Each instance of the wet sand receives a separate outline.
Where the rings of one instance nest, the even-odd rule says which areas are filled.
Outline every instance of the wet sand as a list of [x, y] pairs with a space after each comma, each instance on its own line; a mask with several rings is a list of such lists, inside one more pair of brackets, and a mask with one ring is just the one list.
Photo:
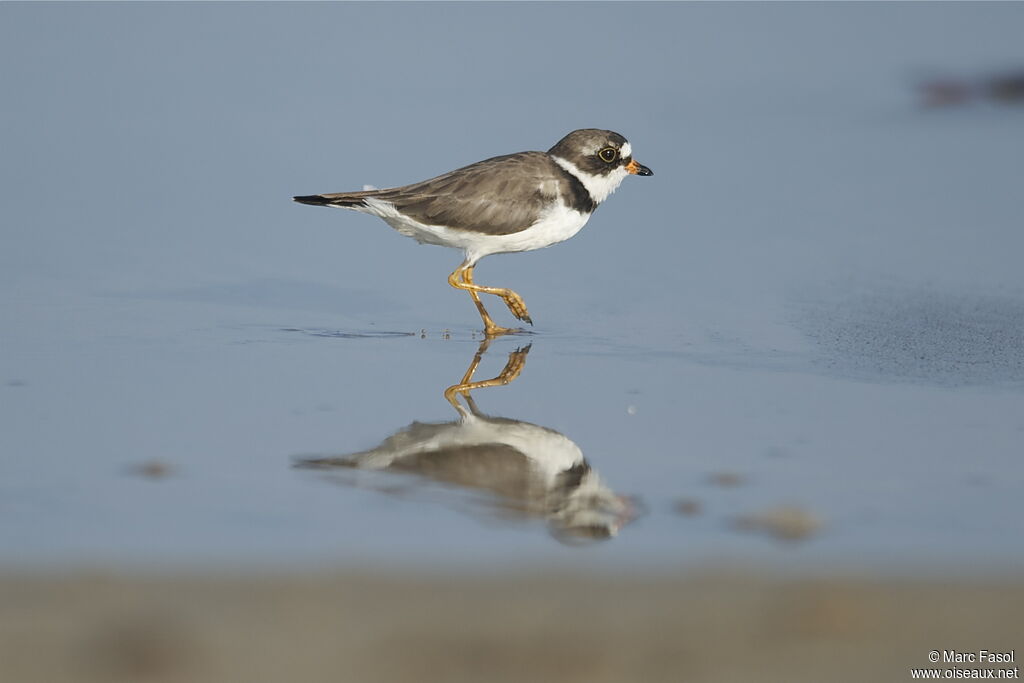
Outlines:
[[0, 680], [25, 683], [73, 681], [429, 681], [591, 681], [909, 681], [911, 667], [928, 667], [929, 650], [1020, 650], [1024, 621], [1024, 580], [937, 580], [767, 577], [711, 571], [651, 579], [537, 574], [457, 578], [359, 574], [258, 577], [73, 574], [61, 576], [6, 575], [0, 581]]

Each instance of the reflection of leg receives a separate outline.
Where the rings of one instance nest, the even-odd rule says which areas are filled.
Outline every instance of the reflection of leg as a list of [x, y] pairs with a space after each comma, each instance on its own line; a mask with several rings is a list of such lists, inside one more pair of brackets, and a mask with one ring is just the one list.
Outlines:
[[[445, 397], [460, 413], [464, 413], [463, 409], [458, 403], [456, 399], [458, 393], [471, 384], [474, 375], [483, 357], [490, 345], [492, 337], [487, 335], [480, 343], [474, 357], [459, 383], [448, 388], [444, 392]], [[471, 403], [470, 407], [473, 413], [477, 413], [475, 404]], [[471, 293], [478, 302], [478, 299], [472, 291]], [[468, 393], [463, 395], [468, 397]]]
[[470, 393], [465, 393], [463, 397], [467, 404], [472, 414], [477, 416], [481, 415], [480, 411], [475, 402], [475, 401]]
[[502, 298], [512, 313], [518, 318], [532, 324], [525, 305], [521, 297], [511, 290], [478, 285], [474, 283], [472, 272], [475, 265], [468, 265], [465, 261], [449, 276], [448, 281], [451, 286], [468, 291], [481, 316], [485, 326], [485, 334], [493, 336], [515, 332], [515, 330], [497, 325], [489, 315], [479, 297], [479, 292], [493, 294]]
[[480, 344], [469, 367], [463, 377], [458, 386], [464, 385], [470, 383], [481, 361], [483, 356], [489, 348], [491, 342], [491, 338], [485, 338]]
[[467, 392], [474, 389], [495, 386], [506, 385], [512, 382], [521, 374], [522, 370], [525, 365], [526, 357], [530, 349], [530, 345], [525, 346], [510, 353], [506, 365], [497, 377], [491, 379], [468, 383], [459, 385], [459, 392]]
[[473, 413], [477, 415], [478, 411], [469, 393], [475, 389], [509, 384], [519, 376], [525, 365], [526, 357], [530, 349], [530, 345], [525, 346], [510, 353], [507, 363], [497, 377], [488, 380], [472, 381], [472, 377], [489, 345], [490, 339], [485, 339], [481, 344], [469, 368], [465, 374], [461, 382], [446, 389], [444, 393], [446, 399], [462, 413], [456, 399], [457, 394], [462, 394], [466, 399]]

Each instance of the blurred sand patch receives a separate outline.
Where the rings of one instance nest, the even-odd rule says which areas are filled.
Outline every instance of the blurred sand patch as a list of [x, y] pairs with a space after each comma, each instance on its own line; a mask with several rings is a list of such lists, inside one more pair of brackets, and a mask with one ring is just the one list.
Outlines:
[[0, 579], [0, 680], [32, 683], [73, 681], [268, 682], [286, 681], [444, 681], [448, 682], [561, 681], [826, 681], [909, 680], [910, 667], [928, 667], [927, 654], [932, 649], [1019, 651], [1024, 630], [1024, 581], [938, 581], [770, 578], [714, 572], [660, 579], [530, 575], [471, 577], [286, 576], [259, 578], [76, 575], [63, 577], [12, 575]]

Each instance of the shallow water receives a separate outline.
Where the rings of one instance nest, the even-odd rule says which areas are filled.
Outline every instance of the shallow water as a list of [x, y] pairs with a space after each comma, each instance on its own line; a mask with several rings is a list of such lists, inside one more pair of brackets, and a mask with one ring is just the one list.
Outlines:
[[[1021, 5], [771, 6], [642, 5], [396, 6], [3, 6], [4, 149], [0, 349], [0, 544], [8, 561], [51, 566], [98, 564], [317, 566], [323, 563], [502, 567], [513, 564], [655, 569], [727, 561], [805, 568], [1020, 569], [1024, 475], [1024, 231], [1019, 230], [1024, 111], [983, 101], [948, 110], [922, 110], [906, 78], [921, 65], [973, 74], [1018, 58]], [[403, 183], [516, 148], [546, 148], [572, 127], [618, 128], [656, 176], [629, 179], [574, 240], [543, 252], [487, 258], [476, 279], [522, 293], [537, 324], [532, 334], [502, 337], [483, 350], [470, 299], [444, 282], [459, 255], [413, 244], [370, 217], [293, 205], [292, 194]], [[480, 352], [475, 380], [497, 377], [512, 355], [522, 366], [508, 384], [471, 390], [477, 412], [559, 444], [553, 478], [527, 485], [522, 464], [552, 454], [490, 448], [472, 473], [448, 451], [397, 472], [295, 467], [305, 459], [342, 459], [430, 429], [463, 439], [470, 407], [445, 400]], [[580, 64], [589, 37], [611, 21], [645, 46], [646, 61], [626, 61], [626, 47], [604, 51], [576, 89], [544, 77], [553, 58]], [[425, 54], [471, 90], [416, 82], [397, 92], [386, 81], [406, 74], [411, 53]], [[512, 45], [484, 40], [496, 24], [557, 37], [519, 62], [508, 60]], [[582, 525], [604, 541], [565, 531], [580, 482], [604, 492]], [[359, 94], [322, 87], [339, 68], [372, 67], [382, 79], [358, 78]], [[643, 106], [608, 112], [608, 77]], [[452, 39], [420, 42], [418, 27], [433, 22]], [[384, 25], [408, 39], [381, 53]], [[344, 21], [363, 27], [340, 42], [330, 27]], [[474, 109], [450, 103], [472, 90]], [[487, 304], [501, 323], [510, 321], [496, 300]], [[507, 469], [520, 485], [495, 483]], [[269, 59], [266, 45], [291, 46]], [[45, 43], [33, 62], [19, 58]], [[505, 81], [487, 77], [501, 63]]]
[[[166, 337], [143, 337], [110, 319], [90, 339], [58, 340], [18, 353], [22, 370], [4, 386], [7, 460], [5, 538], [29, 562], [256, 563], [276, 566], [325, 561], [462, 564], [559, 563], [658, 567], [723, 560], [755, 560], [787, 566], [961, 564], [996, 568], [1019, 564], [1020, 446], [1024, 433], [1020, 386], [949, 385], [949, 368], [940, 363], [931, 382], [919, 377], [920, 367], [904, 377], [850, 377], [846, 365], [865, 372], [857, 354], [825, 344], [795, 352], [685, 351], [671, 341], [637, 334], [582, 340], [554, 333], [499, 338], [482, 356], [475, 380], [497, 377], [511, 354], [528, 347], [521, 373], [506, 386], [481, 387], [469, 393], [481, 413], [552, 430], [577, 446], [599, 482], [634, 508], [609, 539], [585, 544], [557, 542], [557, 495], [531, 507], [514, 496], [498, 499], [464, 480], [454, 484], [419, 474], [294, 468], [301, 458], [338, 458], [369, 449], [416, 422], [456, 425], [461, 417], [442, 394], [460, 381], [481, 345], [469, 327], [430, 331], [291, 327], [288, 312], [275, 324], [258, 311], [208, 304], [202, 320], [191, 303], [104, 300], [101, 311], [151, 330], [163, 324], [178, 328]], [[787, 523], [759, 531], [741, 528], [740, 519], [781, 507], [800, 510], [796, 538], [786, 539]], [[873, 340], [888, 317], [874, 318]], [[148, 462], [163, 465], [155, 472], [137, 470]]]

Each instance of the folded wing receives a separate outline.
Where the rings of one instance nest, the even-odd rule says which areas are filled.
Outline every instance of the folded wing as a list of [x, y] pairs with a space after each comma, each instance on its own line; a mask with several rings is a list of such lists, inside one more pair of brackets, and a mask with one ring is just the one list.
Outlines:
[[422, 182], [389, 189], [295, 197], [295, 201], [309, 204], [335, 206], [360, 210], [367, 207], [365, 199], [372, 198], [388, 202], [407, 217], [423, 224], [442, 226], [457, 230], [472, 230], [494, 235], [512, 234], [526, 229], [536, 222], [553, 199], [567, 195], [569, 179], [564, 172], [548, 155], [541, 152], [524, 152], [488, 159]]

